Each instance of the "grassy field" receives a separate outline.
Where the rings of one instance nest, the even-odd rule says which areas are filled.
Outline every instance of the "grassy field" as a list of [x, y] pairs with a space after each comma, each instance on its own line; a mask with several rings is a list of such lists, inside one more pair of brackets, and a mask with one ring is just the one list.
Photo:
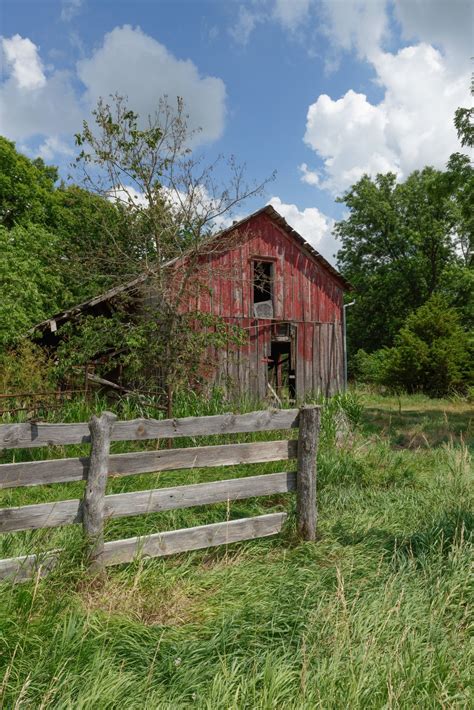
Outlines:
[[[316, 543], [297, 543], [294, 530], [294, 498], [292, 494], [112, 521], [107, 526], [107, 540], [280, 510], [291, 513], [284, 533], [277, 537], [110, 569], [103, 585], [86, 580], [80, 564], [80, 532], [76, 527], [3, 535], [0, 539], [0, 558], [60, 546], [69, 550], [60, 567], [46, 580], [0, 587], [0, 708], [138, 709], [175, 708], [472, 708], [474, 582], [472, 574], [473, 492], [469, 451], [473, 444], [472, 406], [461, 400], [432, 400], [422, 397], [389, 398], [364, 393], [332, 402], [326, 409], [318, 466], [319, 538]], [[109, 493], [284, 470], [282, 463], [137, 476], [109, 481]], [[82, 484], [59, 485], [2, 492], [1, 507], [80, 496]], [[7, 452], [2, 461], [64, 456], [63, 449]], [[342, 409], [353, 422], [352, 429], [336, 442], [334, 422]], [[223, 407], [217, 402], [191, 407], [189, 401], [177, 414], [213, 413]], [[84, 404], [56, 418], [87, 419]], [[131, 445], [115, 444], [115, 451], [129, 450]], [[80, 447], [68, 447], [68, 455], [76, 455]]]

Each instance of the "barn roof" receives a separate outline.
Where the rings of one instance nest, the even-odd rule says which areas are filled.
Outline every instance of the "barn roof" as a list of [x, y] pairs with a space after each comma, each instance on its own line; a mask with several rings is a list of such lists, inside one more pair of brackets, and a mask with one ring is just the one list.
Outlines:
[[[352, 285], [308, 242], [294, 229], [287, 222], [272, 205], [267, 205], [262, 208], [235, 222], [230, 226], [213, 235], [209, 241], [214, 241], [231, 232], [237, 230], [251, 220], [260, 215], [265, 214], [298, 243], [311, 257], [334, 277], [340, 284], [344, 290], [352, 290]], [[69, 320], [75, 316], [93, 309], [100, 304], [111, 300], [116, 296], [123, 293], [132, 292], [149, 278], [149, 273], [145, 272], [133, 279], [110, 289], [80, 304], [58, 313], [34, 326], [30, 332], [50, 330], [55, 331], [60, 324]], [[167, 263], [172, 264], [182, 257], [178, 257]]]

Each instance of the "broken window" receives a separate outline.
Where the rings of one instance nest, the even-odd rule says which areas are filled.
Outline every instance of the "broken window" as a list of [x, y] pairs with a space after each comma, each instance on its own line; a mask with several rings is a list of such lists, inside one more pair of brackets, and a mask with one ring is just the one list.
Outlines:
[[263, 261], [255, 260], [253, 263], [253, 294], [254, 316], [258, 318], [273, 318], [273, 263], [270, 261]]

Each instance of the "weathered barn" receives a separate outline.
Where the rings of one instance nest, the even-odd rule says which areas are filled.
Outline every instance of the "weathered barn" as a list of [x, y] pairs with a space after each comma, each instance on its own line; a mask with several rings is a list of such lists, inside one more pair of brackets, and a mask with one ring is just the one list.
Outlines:
[[[272, 206], [266, 206], [213, 237], [212, 242], [221, 248], [208, 249], [200, 261], [199, 269], [209, 285], [189, 297], [189, 309], [216, 315], [230, 324], [238, 326], [248, 335], [241, 346], [231, 345], [209, 353], [207, 378], [238, 395], [247, 395], [263, 398], [273, 389], [277, 393], [283, 392], [291, 398], [317, 393], [330, 396], [343, 387], [343, 294], [350, 286], [334, 267], [301, 237]], [[134, 281], [107, 292], [73, 309], [66, 311], [39, 325], [45, 336], [64, 322], [85, 312], [104, 312], [104, 306], [120, 293], [139, 288], [146, 278], [139, 277]]]

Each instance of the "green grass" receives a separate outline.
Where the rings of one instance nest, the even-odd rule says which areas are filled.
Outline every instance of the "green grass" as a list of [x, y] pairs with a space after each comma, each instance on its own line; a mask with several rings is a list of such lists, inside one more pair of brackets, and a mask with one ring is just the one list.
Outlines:
[[[299, 543], [295, 535], [294, 498], [292, 494], [110, 521], [105, 534], [112, 539], [285, 509], [291, 514], [282, 536], [111, 568], [103, 584], [88, 580], [81, 568], [80, 531], [76, 526], [1, 536], [0, 557], [62, 546], [69, 551], [51, 577], [21, 585], [0, 587], [0, 689], [3, 708], [250, 708], [470, 708], [473, 702], [472, 671], [474, 656], [472, 643], [474, 590], [472, 567], [474, 516], [470, 449], [472, 445], [471, 414], [467, 403], [413, 398], [390, 399], [364, 393], [362, 413], [355, 397], [338, 398], [327, 405], [318, 465], [319, 538], [316, 543]], [[271, 464], [135, 476], [109, 481], [109, 492], [115, 492], [284, 470], [286, 464]], [[81, 496], [82, 483], [2, 492], [2, 507]], [[229, 408], [218, 398], [206, 403], [190, 398], [180, 404], [179, 415], [213, 413]], [[335, 419], [342, 408], [358, 425], [335, 447]], [[52, 451], [27, 450], [16, 453], [16, 460], [65, 455], [59, 447]], [[413, 426], [418, 426], [425, 438], [413, 439]], [[83, 420], [89, 414], [77, 404]], [[66, 455], [73, 455], [77, 447], [68, 447]], [[226, 437], [245, 441], [251, 437]], [[118, 444], [117, 451], [131, 446]]]

